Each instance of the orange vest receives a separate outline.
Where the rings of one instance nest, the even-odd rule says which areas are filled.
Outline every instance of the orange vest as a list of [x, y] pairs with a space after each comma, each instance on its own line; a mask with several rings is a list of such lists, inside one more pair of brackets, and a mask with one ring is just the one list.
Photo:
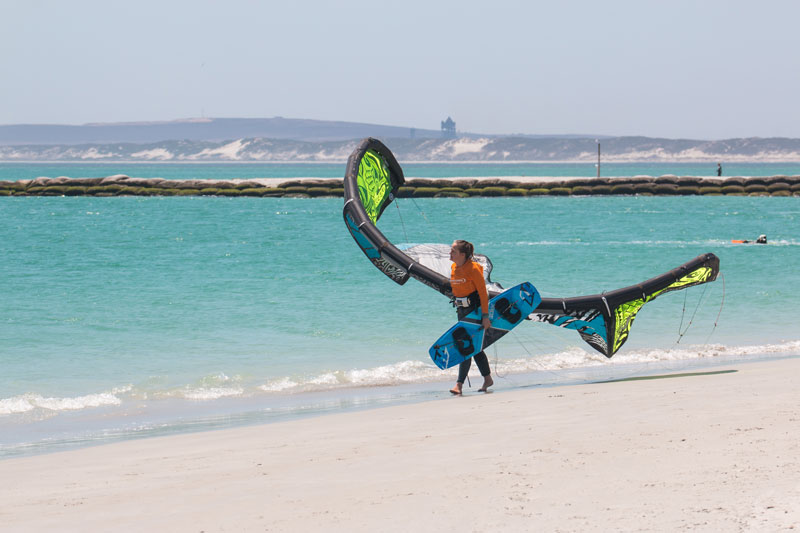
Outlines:
[[479, 263], [469, 260], [461, 267], [457, 267], [454, 262], [451, 266], [451, 275], [450, 279], [452, 292], [455, 297], [465, 297], [477, 291], [480, 299], [481, 308], [483, 313], [488, 313], [488, 295], [483, 275], [483, 268]]

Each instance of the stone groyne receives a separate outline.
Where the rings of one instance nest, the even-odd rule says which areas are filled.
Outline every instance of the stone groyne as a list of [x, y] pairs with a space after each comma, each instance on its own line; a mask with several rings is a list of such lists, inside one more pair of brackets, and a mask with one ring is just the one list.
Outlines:
[[[778, 196], [800, 196], [800, 176], [743, 177], [719, 178], [666, 176], [656, 177], [645, 176], [613, 178], [525, 178], [520, 180], [496, 178], [466, 179], [432, 179], [410, 178], [398, 192], [398, 196], [419, 198], [428, 197], [487, 197], [624, 195], [688, 196], [695, 195]], [[343, 197], [343, 179], [251, 180], [166, 180], [158, 178], [133, 178], [122, 175], [100, 178], [41, 178], [19, 181], [0, 181], [0, 196], [193, 196], [264, 197]]]

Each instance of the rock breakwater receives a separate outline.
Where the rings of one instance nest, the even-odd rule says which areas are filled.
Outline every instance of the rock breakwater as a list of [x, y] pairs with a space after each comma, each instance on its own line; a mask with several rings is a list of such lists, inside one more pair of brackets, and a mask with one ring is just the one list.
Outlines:
[[[627, 195], [683, 196], [692, 195], [781, 196], [800, 196], [800, 176], [736, 177], [721, 179], [667, 175], [658, 177], [645, 176], [609, 178], [526, 179], [522, 180], [489, 178], [483, 179], [432, 179], [410, 178], [398, 191], [398, 196], [415, 198], [434, 197], [486, 197]], [[16, 181], [0, 181], [0, 196], [208, 196], [249, 197], [343, 197], [343, 183], [341, 179], [261, 180], [167, 180], [159, 178], [132, 178], [122, 174], [99, 178], [73, 178], [63, 177]]]

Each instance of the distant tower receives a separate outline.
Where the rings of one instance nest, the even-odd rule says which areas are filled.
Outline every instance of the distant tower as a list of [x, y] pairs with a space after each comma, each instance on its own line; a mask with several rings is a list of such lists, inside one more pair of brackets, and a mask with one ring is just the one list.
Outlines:
[[416, 136], [416, 129], [414, 128], [410, 128], [409, 133], [411, 139], [414, 139]]
[[452, 119], [452, 118], [448, 116], [447, 119], [441, 122], [442, 138], [456, 138], [456, 123]]

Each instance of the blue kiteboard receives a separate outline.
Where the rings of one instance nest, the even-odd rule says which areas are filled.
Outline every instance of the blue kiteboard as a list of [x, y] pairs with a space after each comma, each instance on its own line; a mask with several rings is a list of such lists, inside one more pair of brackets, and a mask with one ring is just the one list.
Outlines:
[[541, 302], [541, 296], [531, 282], [525, 282], [507, 290], [491, 299], [489, 303], [489, 315], [491, 326], [487, 331], [482, 328], [480, 307], [464, 317], [439, 338], [430, 349], [429, 353], [434, 363], [441, 369], [450, 368], [472, 357], [496, 341], [524, 320]]

